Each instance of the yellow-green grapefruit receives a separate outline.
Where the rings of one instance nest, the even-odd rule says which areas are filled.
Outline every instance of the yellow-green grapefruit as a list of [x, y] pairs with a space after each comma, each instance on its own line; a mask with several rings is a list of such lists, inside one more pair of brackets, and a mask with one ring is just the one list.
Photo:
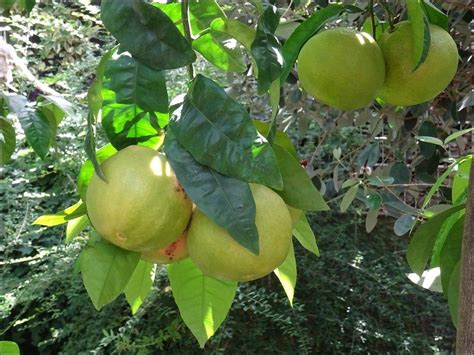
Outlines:
[[414, 44], [410, 22], [406, 21], [397, 24], [393, 32], [387, 31], [381, 36], [379, 44], [385, 58], [386, 70], [386, 79], [379, 95], [385, 102], [395, 105], [407, 106], [419, 104], [430, 100], [444, 90], [453, 78], [457, 70], [458, 54], [456, 44], [447, 31], [433, 24], [429, 24], [431, 41], [430, 46], [425, 62], [414, 71]]
[[188, 232], [188, 251], [191, 258], [204, 273], [215, 278], [234, 281], [248, 281], [260, 278], [271, 272], [283, 262], [289, 251], [292, 235], [292, 224], [289, 210], [280, 196], [270, 189], [262, 185], [250, 184], [256, 207], [256, 225], [259, 235], [259, 243], [260, 251], [258, 256], [243, 247], [230, 236], [225, 229], [216, 224], [202, 212], [198, 209], [194, 212]]
[[167, 264], [182, 260], [188, 257], [187, 242], [187, 237], [185, 232], [176, 240], [169, 245], [165, 247], [154, 250], [149, 251], [142, 253], [141, 258], [147, 261], [158, 264]]
[[297, 64], [298, 74], [301, 85], [307, 92], [323, 103], [344, 110], [355, 110], [366, 106], [376, 97], [376, 93], [383, 85], [385, 73], [385, 68], [382, 53], [376, 42], [369, 34], [348, 28], [335, 28], [318, 33], [306, 42], [299, 53]]
[[93, 226], [103, 238], [120, 247], [129, 250], [142, 252], [167, 246], [178, 238], [187, 227], [192, 211], [192, 202], [181, 187], [165, 156], [150, 148], [139, 146], [129, 146], [106, 160], [101, 166], [107, 182], [102, 181], [95, 173], [88, 186], [86, 199], [88, 215]]

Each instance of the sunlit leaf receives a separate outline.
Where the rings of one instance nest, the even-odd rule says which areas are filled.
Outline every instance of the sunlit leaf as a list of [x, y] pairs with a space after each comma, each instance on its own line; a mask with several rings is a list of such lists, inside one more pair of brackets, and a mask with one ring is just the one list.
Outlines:
[[304, 213], [302, 213], [300, 218], [296, 224], [293, 229], [293, 234], [303, 247], [317, 256], [320, 255], [318, 247], [316, 242], [316, 238], [312, 230]]
[[291, 242], [289, 253], [283, 262], [278, 268], [274, 270], [275, 275], [277, 276], [287, 296], [291, 306], [293, 305], [294, 292], [296, 284], [297, 278], [297, 272], [295, 255], [293, 245]]
[[48, 226], [49, 227], [59, 225], [82, 216], [86, 213], [86, 206], [81, 200], [75, 204], [67, 208], [63, 211], [56, 214], [48, 214], [41, 216], [34, 221], [33, 224], [38, 225]]
[[126, 299], [130, 306], [133, 314], [135, 314], [144, 301], [151, 290], [153, 284], [155, 271], [155, 265], [149, 262], [140, 259], [134, 270], [132, 275], [126, 286], [124, 291]]

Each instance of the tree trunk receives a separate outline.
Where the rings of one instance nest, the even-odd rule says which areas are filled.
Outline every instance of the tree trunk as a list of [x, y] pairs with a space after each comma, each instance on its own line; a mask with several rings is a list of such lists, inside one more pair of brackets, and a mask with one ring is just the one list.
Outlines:
[[468, 191], [468, 198], [466, 208], [466, 214], [462, 247], [461, 263], [460, 284], [457, 333], [456, 344], [456, 354], [461, 355], [474, 354], [474, 162], [471, 162], [471, 166], [470, 173]]

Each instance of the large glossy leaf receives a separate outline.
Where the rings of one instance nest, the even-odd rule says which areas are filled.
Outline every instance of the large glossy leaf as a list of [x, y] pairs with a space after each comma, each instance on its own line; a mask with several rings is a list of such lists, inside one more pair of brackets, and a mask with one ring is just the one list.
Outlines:
[[469, 174], [470, 168], [472, 163], [473, 155], [470, 155], [458, 165], [458, 168], [454, 175], [452, 185], [452, 200], [453, 204], [458, 204], [463, 202], [467, 197], [467, 191], [469, 180]]
[[4, 164], [8, 161], [15, 150], [16, 144], [16, 136], [15, 131], [10, 121], [3, 117], [0, 117], [0, 164]]
[[153, 70], [137, 61], [127, 53], [123, 53], [120, 55], [114, 55], [107, 63], [105, 69], [105, 76], [109, 79], [104, 85], [116, 93], [116, 102], [122, 104], [134, 104], [138, 106], [143, 110], [149, 112], [158, 112], [167, 114], [168, 110], [168, 98], [165, 75], [163, 71]]
[[[298, 155], [294, 146], [290, 138], [286, 133], [282, 131], [277, 129], [273, 141], [273, 143], [278, 145], [284, 148], [296, 159], [298, 159]], [[271, 124], [253, 119], [253, 123], [257, 130], [261, 135], [266, 136], [269, 134], [271, 128]]]
[[77, 117], [75, 109], [72, 103], [59, 96], [49, 95], [44, 95], [42, 97], [53, 105], [57, 107], [60, 111], [69, 116], [75, 118]]
[[168, 132], [166, 137], [164, 150], [171, 165], [184, 189], [199, 209], [216, 223], [226, 229], [233, 238], [240, 244], [256, 254], [259, 252], [258, 233], [255, 223], [256, 206], [249, 185], [245, 181], [222, 175], [215, 171], [196, 162], [190, 153], [183, 148], [174, 136], [172, 132]]
[[410, 267], [413, 271], [419, 275], [421, 275], [431, 257], [438, 233], [443, 224], [448, 217], [464, 208], [464, 205], [459, 205], [453, 207], [438, 214], [437, 214], [429, 220], [418, 227], [410, 241], [407, 251], [407, 260]]
[[422, 1], [423, 9], [430, 23], [435, 24], [441, 27], [448, 32], [448, 28], [449, 20], [448, 16], [444, 13], [428, 0], [424, 0]]
[[131, 277], [140, 258], [140, 253], [127, 251], [104, 241], [100, 241], [92, 245], [88, 246], [81, 252], [80, 259], [80, 269], [84, 285], [96, 309], [99, 310], [104, 306], [117, 298], [124, 290]]
[[0, 95], [5, 101], [8, 107], [9, 111], [13, 113], [18, 114], [24, 109], [26, 104], [27, 104], [27, 99], [25, 96], [3, 92]]
[[240, 43], [250, 52], [251, 51], [251, 47], [255, 37], [255, 30], [247, 25], [237, 20], [233, 19], [220, 19], [220, 18], [213, 21], [210, 28], [215, 32], [222, 32], [227, 34], [238, 41]]
[[286, 258], [283, 262], [278, 268], [274, 270], [275, 275], [277, 276], [287, 296], [291, 306], [293, 305], [294, 292], [296, 284], [297, 276], [297, 271], [295, 255], [293, 245], [291, 242], [290, 250]]
[[192, 47], [211, 63], [221, 69], [230, 72], [237, 72], [241, 73], [245, 71], [247, 67], [244, 58], [243, 54], [236, 42], [236, 40], [220, 32], [211, 30], [211, 32], [203, 35], [193, 41]]
[[183, 37], [170, 18], [158, 8], [147, 3], [142, 0], [123, 0], [119, 1], [109, 0], [103, 0], [101, 4], [101, 17], [105, 26], [120, 43], [122, 48], [130, 53], [142, 63], [151, 68], [157, 70], [178, 68], [195, 62], [196, 56], [187, 40]]
[[406, 0], [408, 16], [411, 25], [414, 44], [413, 53], [411, 53], [413, 60], [413, 70], [416, 70], [426, 59], [430, 47], [431, 35], [430, 37], [429, 23], [428, 19], [423, 11], [422, 0]]
[[316, 242], [316, 238], [306, 217], [303, 212], [300, 218], [296, 224], [293, 229], [293, 234], [300, 243], [304, 248], [318, 256], [320, 255], [318, 247]]
[[220, 87], [216, 83], [199, 74], [194, 80], [185, 99], [181, 113], [177, 119], [170, 121], [170, 127], [178, 140], [192, 155], [199, 163], [208, 166], [224, 175], [232, 176], [250, 182], [260, 183], [276, 189], [282, 189], [283, 185], [277, 162], [272, 149], [264, 137], [258, 134], [249, 115], [243, 106], [236, 102]]
[[321, 195], [312, 182], [307, 172], [293, 156], [284, 148], [274, 143], [273, 147], [278, 163], [283, 180], [284, 188], [280, 191], [276, 191], [283, 199], [285, 203], [295, 208], [305, 211], [325, 211], [330, 209]]
[[41, 159], [45, 159], [54, 137], [54, 129], [51, 128], [48, 118], [39, 110], [25, 109], [17, 115], [25, 134], [26, 138], [28, 142]]
[[441, 251], [440, 257], [440, 261], [439, 266], [441, 270], [441, 280], [443, 291], [446, 297], [448, 297], [449, 283], [450, 278], [454, 270], [456, 265], [461, 259], [462, 243], [465, 218], [463, 217], [459, 218], [450, 230]]
[[190, 258], [168, 265], [168, 275], [170, 282], [173, 295], [183, 320], [203, 348], [209, 338], [215, 333], [226, 317], [228, 313], [236, 293], [237, 283], [217, 280], [204, 275], [193, 263]]
[[147, 296], [151, 290], [153, 284], [154, 278], [154, 273], [155, 265], [152, 263], [143, 260], [139, 260], [127, 285], [124, 291], [126, 299], [130, 306], [133, 314], [135, 314], [144, 301]]
[[450, 277], [449, 283], [448, 296], [448, 301], [449, 309], [453, 323], [457, 328], [458, 318], [459, 296], [461, 265], [461, 260], [455, 266], [453, 271]]
[[308, 40], [322, 28], [324, 24], [341, 13], [344, 9], [344, 5], [332, 4], [321, 9], [317, 10], [306, 20], [297, 27], [282, 47], [282, 53], [284, 60], [284, 65], [280, 77], [281, 83], [285, 82], [295, 62], [302, 47], [306, 42]]
[[[81, 167], [77, 182], [78, 192], [80, 197], [82, 201], [86, 201], [86, 197], [87, 187], [94, 173], [94, 166], [90, 160], [86, 160]], [[98, 150], [95, 155], [99, 165], [101, 163], [118, 151], [110, 144], [108, 144]]]
[[67, 221], [65, 244], [70, 242], [76, 237], [86, 228], [91, 225], [89, 219], [87, 215], [83, 215], [79, 217]]
[[451, 230], [456, 223], [461, 218], [465, 215], [465, 209], [459, 211], [454, 213], [445, 219], [445, 220], [441, 227], [438, 231], [435, 244], [433, 248], [430, 264], [431, 267], [438, 267], [440, 262], [440, 255], [443, 248], [445, 242]]
[[152, 147], [156, 147], [160, 145], [163, 139], [161, 130], [159, 124], [158, 117], [152, 112], [147, 112], [143, 110], [136, 105], [132, 104], [122, 104], [117, 102], [115, 92], [107, 89], [102, 89], [102, 95], [104, 99], [102, 110], [102, 125], [107, 136], [113, 146], [118, 150], [122, 149], [130, 145], [134, 145], [138, 144]]
[[66, 223], [69, 221], [85, 215], [87, 211], [86, 206], [81, 200], [75, 204], [67, 208], [63, 211], [55, 214], [46, 214], [39, 217], [32, 223], [36, 225], [41, 225], [49, 227], [58, 225]]
[[251, 52], [258, 69], [257, 79], [258, 89], [258, 93], [262, 94], [268, 91], [271, 85], [280, 75], [284, 63], [281, 51], [281, 45], [274, 33], [279, 23], [280, 15], [276, 7], [272, 5], [268, 5], [263, 13], [260, 17], [257, 25], [255, 37], [251, 47]]

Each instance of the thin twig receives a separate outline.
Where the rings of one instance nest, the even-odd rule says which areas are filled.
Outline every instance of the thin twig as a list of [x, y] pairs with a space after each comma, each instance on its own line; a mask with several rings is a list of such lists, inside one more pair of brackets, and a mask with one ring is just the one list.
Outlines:
[[[189, 0], [182, 0], [181, 7], [181, 12], [185, 36], [191, 46], [193, 38], [192, 37], [189, 20]], [[194, 79], [194, 70], [193, 65], [191, 62], [187, 67], [189, 79], [192, 80]]]

